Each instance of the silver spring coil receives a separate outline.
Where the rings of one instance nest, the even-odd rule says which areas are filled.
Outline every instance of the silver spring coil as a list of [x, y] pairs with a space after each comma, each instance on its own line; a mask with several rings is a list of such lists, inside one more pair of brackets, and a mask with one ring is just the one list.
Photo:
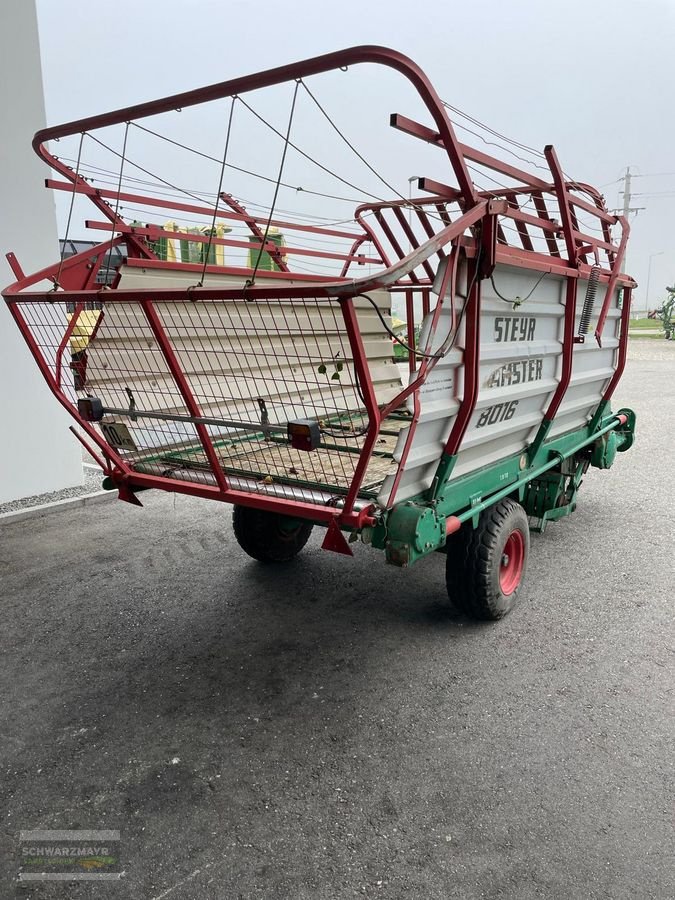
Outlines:
[[597, 263], [591, 267], [586, 294], [579, 322], [578, 333], [581, 336], [588, 334], [594, 306], [601, 269]]

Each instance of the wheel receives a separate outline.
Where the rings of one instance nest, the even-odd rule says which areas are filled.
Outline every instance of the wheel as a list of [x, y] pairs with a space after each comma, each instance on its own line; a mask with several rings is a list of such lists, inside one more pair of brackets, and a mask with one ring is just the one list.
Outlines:
[[522, 506], [508, 497], [482, 513], [477, 527], [473, 529], [467, 522], [456, 535], [447, 542], [446, 581], [449, 598], [456, 607], [473, 618], [484, 620], [499, 620], [514, 608], [526, 567], [529, 550], [529, 529], [527, 516]]
[[241, 548], [251, 557], [261, 562], [270, 563], [280, 563], [289, 561], [303, 549], [313, 529], [313, 523], [257, 509], [234, 505], [233, 510], [233, 526], [234, 534]]

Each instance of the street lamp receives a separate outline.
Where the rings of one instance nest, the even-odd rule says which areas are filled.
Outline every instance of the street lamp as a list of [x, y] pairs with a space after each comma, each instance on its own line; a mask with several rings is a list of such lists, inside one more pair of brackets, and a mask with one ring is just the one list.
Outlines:
[[649, 257], [648, 271], [646, 289], [646, 301], [647, 313], [649, 313], [649, 300], [650, 282], [652, 261], [655, 256], [663, 255], [665, 251], [657, 251], [659, 252], [652, 253]]

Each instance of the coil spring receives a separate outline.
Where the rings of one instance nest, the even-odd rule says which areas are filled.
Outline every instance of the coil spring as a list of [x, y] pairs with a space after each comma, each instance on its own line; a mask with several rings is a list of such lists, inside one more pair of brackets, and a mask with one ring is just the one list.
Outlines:
[[601, 268], [598, 264], [594, 264], [591, 268], [586, 294], [583, 307], [580, 318], [578, 333], [581, 336], [588, 334], [600, 275]]

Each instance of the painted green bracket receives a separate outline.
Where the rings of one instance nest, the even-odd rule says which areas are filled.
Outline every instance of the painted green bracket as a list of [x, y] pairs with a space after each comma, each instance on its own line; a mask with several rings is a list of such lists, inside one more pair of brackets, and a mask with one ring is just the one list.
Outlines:
[[544, 418], [533, 441], [530, 445], [527, 452], [528, 456], [528, 460], [531, 464], [535, 459], [542, 445], [546, 439], [551, 428], [553, 420], [551, 419]]
[[[619, 414], [609, 414], [596, 429], [589, 426], [542, 443], [531, 461], [527, 452], [519, 453], [488, 467], [450, 481], [457, 457], [442, 457], [432, 488], [425, 494], [401, 504], [382, 516], [373, 529], [372, 546], [385, 550], [388, 562], [400, 566], [408, 566], [429, 553], [444, 547], [447, 534], [456, 531], [463, 522], [470, 520], [476, 525], [481, 512], [508, 496], [516, 497], [540, 523], [534, 527], [542, 530], [546, 522], [567, 515], [575, 509], [577, 492], [589, 464], [605, 469], [611, 465], [618, 450], [627, 448], [632, 443], [636, 416], [629, 410], [621, 410]], [[627, 417], [623, 424], [619, 415]]]
[[[545, 473], [528, 483], [522, 503], [530, 519], [530, 530], [541, 534], [549, 521], [554, 521], [571, 514], [576, 508], [576, 497], [584, 475], [588, 469], [589, 459], [585, 457], [577, 461], [573, 456], [561, 462], [560, 471]], [[613, 436], [615, 432], [608, 432], [607, 436]]]
[[384, 530], [379, 524], [373, 530], [372, 542], [374, 547], [386, 550], [387, 561], [400, 567], [407, 567], [421, 557], [426, 555], [445, 543], [446, 529], [446, 519], [430, 506], [421, 506], [412, 500], [396, 506], [389, 512]]
[[636, 415], [634, 411], [628, 408], [621, 408], [616, 415], [622, 415], [626, 417], [626, 424], [615, 429], [619, 441], [617, 448], [617, 452], [624, 452], [632, 447], [635, 441], [636, 423]]

